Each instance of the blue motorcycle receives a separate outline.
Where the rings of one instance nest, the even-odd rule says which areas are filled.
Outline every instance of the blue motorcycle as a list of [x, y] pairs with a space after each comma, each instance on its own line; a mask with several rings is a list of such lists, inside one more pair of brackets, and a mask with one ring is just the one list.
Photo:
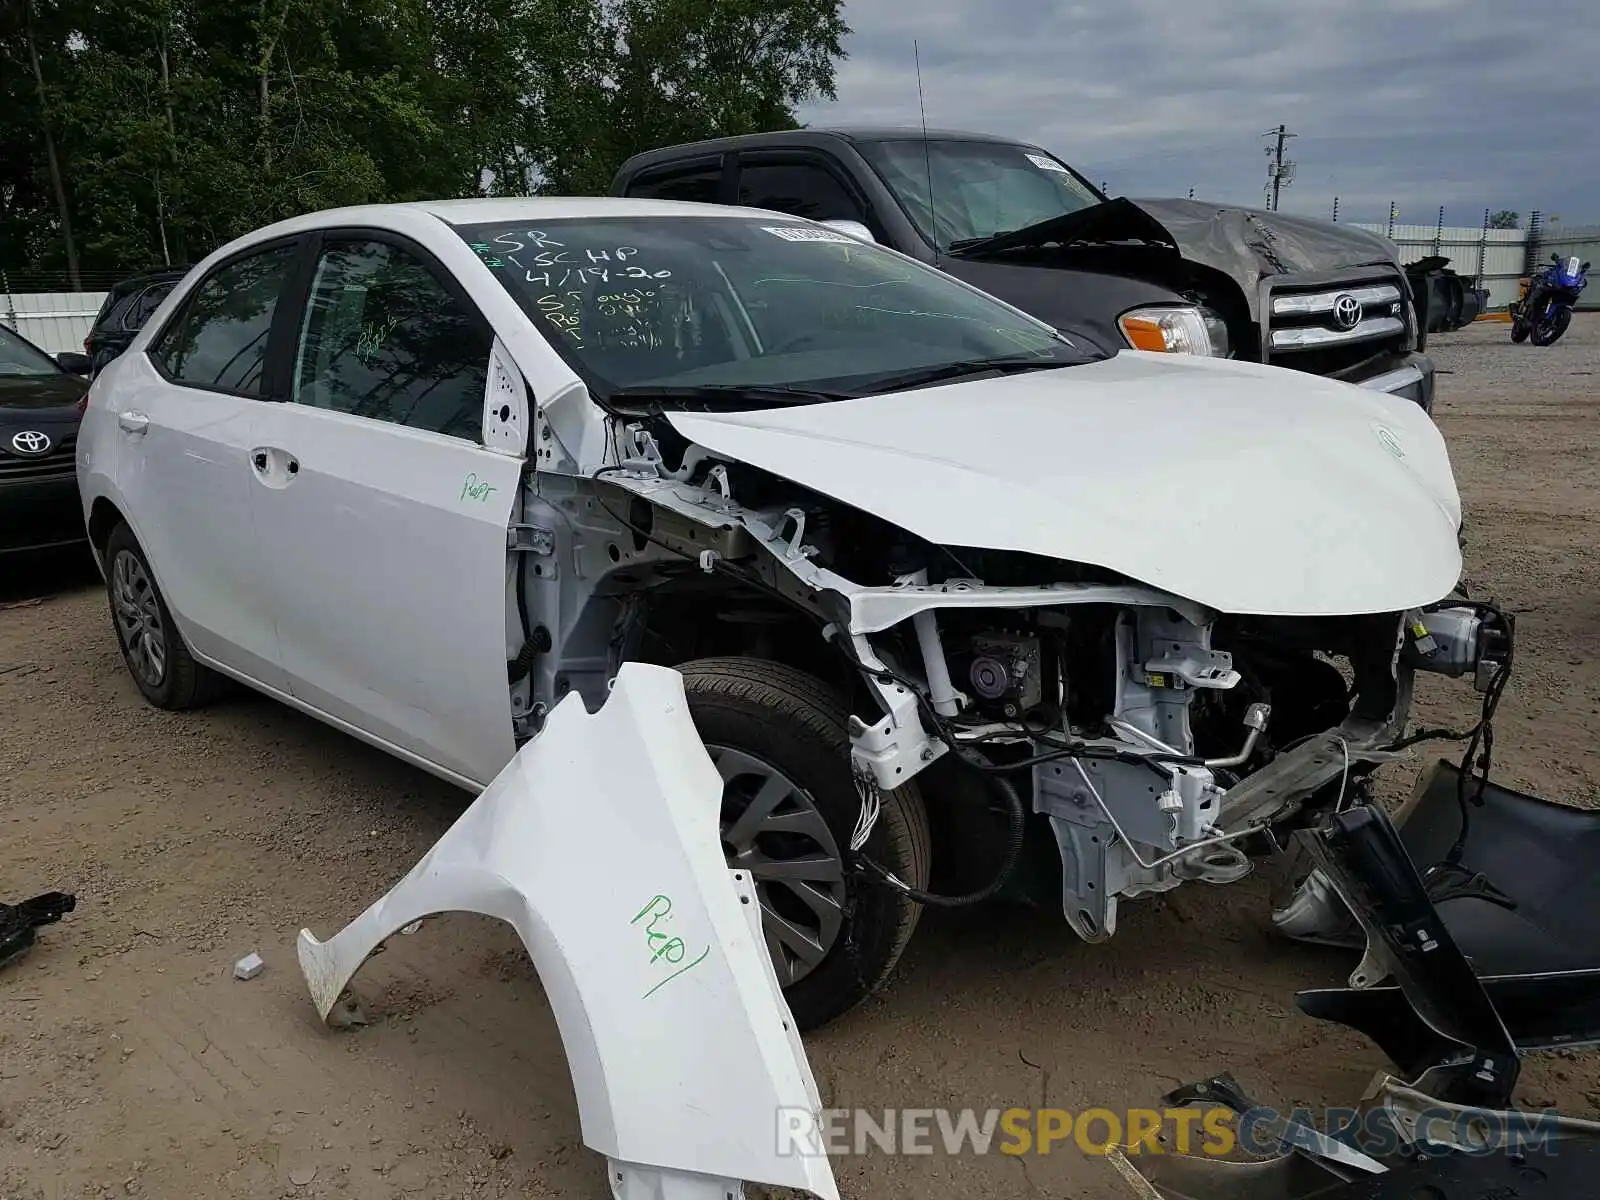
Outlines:
[[1512, 309], [1512, 342], [1519, 343], [1530, 338], [1534, 345], [1549, 346], [1559, 339], [1569, 326], [1576, 303], [1587, 282], [1587, 272], [1592, 264], [1573, 255], [1563, 262], [1558, 254], [1551, 254], [1551, 265], [1538, 273], [1531, 281], [1525, 298]]

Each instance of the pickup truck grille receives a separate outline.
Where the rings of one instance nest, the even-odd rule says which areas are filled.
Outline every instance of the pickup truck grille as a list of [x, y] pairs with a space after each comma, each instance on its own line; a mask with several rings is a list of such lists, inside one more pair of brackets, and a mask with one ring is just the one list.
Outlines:
[[1266, 320], [1263, 359], [1269, 364], [1326, 375], [1338, 374], [1378, 354], [1403, 350], [1411, 335], [1404, 278], [1393, 272], [1370, 272], [1349, 278], [1311, 284], [1269, 280], [1264, 285], [1263, 310]]
[[4, 446], [0, 444], [0, 482], [54, 478], [60, 476], [73, 476], [75, 472], [75, 453], [76, 433], [69, 433], [54, 443], [48, 453], [38, 456], [15, 455], [7, 452]]

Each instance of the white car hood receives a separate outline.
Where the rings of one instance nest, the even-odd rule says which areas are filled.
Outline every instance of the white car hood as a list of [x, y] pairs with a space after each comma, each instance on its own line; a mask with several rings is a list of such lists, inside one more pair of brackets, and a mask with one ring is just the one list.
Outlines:
[[719, 455], [747, 463], [887, 520], [933, 543], [1023, 552], [1094, 565], [1224, 612], [1301, 617], [1397, 611], [1437, 601], [1449, 593], [1461, 575], [1459, 497], [1444, 440], [1429, 417], [1411, 402], [1325, 378], [1253, 364], [1126, 351], [1108, 360], [1081, 366], [802, 407], [720, 414], [669, 414], [678, 433]]

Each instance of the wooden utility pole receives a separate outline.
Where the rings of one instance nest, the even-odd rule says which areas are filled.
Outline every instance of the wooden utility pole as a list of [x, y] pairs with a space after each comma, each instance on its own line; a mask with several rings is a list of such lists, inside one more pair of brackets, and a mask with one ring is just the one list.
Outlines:
[[1269, 130], [1261, 136], [1275, 139], [1275, 145], [1266, 146], [1265, 152], [1273, 160], [1269, 167], [1269, 177], [1265, 189], [1269, 194], [1268, 209], [1278, 211], [1281, 189], [1293, 181], [1295, 162], [1283, 160], [1287, 140], [1298, 135], [1287, 131], [1285, 125], [1281, 124], [1274, 130]]

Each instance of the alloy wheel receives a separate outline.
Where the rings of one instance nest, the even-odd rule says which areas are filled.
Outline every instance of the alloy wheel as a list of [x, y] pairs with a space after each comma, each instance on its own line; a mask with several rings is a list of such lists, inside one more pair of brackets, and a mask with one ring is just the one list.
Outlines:
[[167, 666], [167, 645], [166, 632], [155, 590], [143, 565], [134, 553], [124, 550], [117, 555], [112, 565], [111, 586], [113, 608], [119, 634], [131, 667], [142, 682], [153, 689], [159, 687], [164, 680]]
[[764, 937], [780, 986], [786, 988], [811, 973], [832, 950], [843, 925], [846, 894], [844, 863], [836, 840], [811, 795], [771, 765], [748, 753], [709, 744], [707, 748], [724, 782], [721, 816], [722, 840], [729, 867], [750, 872], [762, 911]]

